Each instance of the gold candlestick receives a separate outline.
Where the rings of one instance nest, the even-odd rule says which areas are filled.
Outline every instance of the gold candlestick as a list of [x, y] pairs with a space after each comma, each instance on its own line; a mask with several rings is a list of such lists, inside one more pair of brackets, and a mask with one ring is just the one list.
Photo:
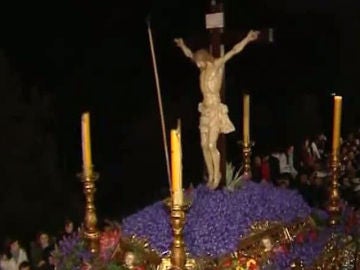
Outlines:
[[93, 168], [91, 154], [90, 117], [89, 111], [82, 114], [81, 122], [82, 138], [83, 167], [83, 172], [79, 174], [79, 178], [80, 178], [83, 184], [83, 190], [85, 197], [86, 203], [85, 207], [84, 226], [83, 235], [86, 240], [89, 251], [94, 254], [98, 253], [99, 249], [99, 245], [100, 233], [97, 228], [97, 221], [96, 210], [94, 202], [94, 195], [96, 191], [95, 182], [98, 178], [98, 173], [93, 172]]
[[240, 141], [239, 144], [240, 144], [242, 148], [243, 164], [243, 174], [246, 178], [250, 178], [251, 176], [251, 156], [252, 150], [251, 148], [256, 144], [253, 142], [248, 142]]
[[173, 242], [171, 248], [170, 263], [171, 261], [171, 269], [185, 269], [186, 259], [185, 246], [183, 236], [183, 230], [185, 222], [185, 213], [183, 207], [178, 205], [172, 205], [171, 210], [171, 221], [173, 233]]
[[329, 219], [328, 221], [329, 225], [333, 226], [337, 224], [338, 223], [338, 219], [340, 212], [340, 197], [338, 187], [339, 186], [338, 181], [338, 176], [339, 172], [340, 164], [338, 157], [338, 155], [332, 155], [330, 167], [331, 171], [330, 185], [329, 192], [329, 200], [327, 208], [327, 210], [329, 214]]
[[185, 223], [185, 218], [186, 212], [191, 206], [191, 200], [185, 199], [182, 205], [174, 205], [170, 197], [164, 201], [165, 206], [170, 210], [170, 215], [173, 234], [173, 241], [171, 247], [170, 254], [169, 254], [162, 258], [161, 263], [157, 269], [160, 270], [194, 270], [198, 269], [198, 262], [187, 253], [184, 241], [183, 232], [184, 227]]
[[92, 254], [97, 254], [99, 250], [99, 245], [100, 233], [97, 227], [97, 218], [95, 205], [94, 200], [94, 195], [96, 191], [95, 183], [99, 177], [98, 173], [93, 172], [89, 175], [86, 173], [80, 173], [79, 176], [83, 184], [83, 190], [85, 197], [86, 202], [85, 209], [84, 222], [84, 226], [83, 235], [86, 240], [88, 249]]

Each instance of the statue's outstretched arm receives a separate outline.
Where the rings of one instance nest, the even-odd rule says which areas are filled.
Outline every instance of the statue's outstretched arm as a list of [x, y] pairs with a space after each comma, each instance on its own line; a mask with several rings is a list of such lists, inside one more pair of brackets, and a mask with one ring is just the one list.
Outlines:
[[184, 55], [190, 58], [191, 59], [193, 59], [193, 52], [187, 47], [182, 38], [175, 38], [174, 41], [179, 48], [183, 51]]
[[239, 53], [244, 49], [247, 44], [257, 39], [260, 33], [261, 32], [257, 31], [251, 30], [244, 39], [243, 39], [239, 42], [229, 51], [221, 58], [218, 59], [224, 63], [229, 60], [235, 55]]

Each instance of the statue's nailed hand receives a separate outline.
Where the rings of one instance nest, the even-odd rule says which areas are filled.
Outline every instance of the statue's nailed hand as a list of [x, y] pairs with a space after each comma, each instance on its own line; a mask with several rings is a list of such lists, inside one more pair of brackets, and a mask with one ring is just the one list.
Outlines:
[[182, 38], [175, 38], [174, 41], [177, 46], [181, 48], [182, 47], [184, 46], [184, 42]]
[[253, 30], [249, 31], [249, 32], [246, 38], [247, 38], [248, 41], [251, 42], [255, 40], [259, 37], [260, 33], [260, 31], [256, 31]]

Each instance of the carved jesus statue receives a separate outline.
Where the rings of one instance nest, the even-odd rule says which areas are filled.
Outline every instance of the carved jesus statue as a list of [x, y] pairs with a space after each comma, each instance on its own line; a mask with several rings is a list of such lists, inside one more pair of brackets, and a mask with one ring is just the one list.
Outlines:
[[221, 177], [220, 166], [220, 154], [217, 148], [217, 141], [220, 133], [227, 134], [234, 131], [235, 128], [228, 116], [228, 109], [226, 105], [221, 102], [220, 94], [222, 83], [225, 63], [235, 55], [242, 51], [247, 44], [258, 38], [259, 32], [251, 30], [244, 39], [238, 43], [229, 51], [223, 56], [215, 59], [207, 50], [201, 49], [193, 53], [185, 44], [182, 38], [177, 38], [174, 40], [176, 44], [183, 52], [187, 56], [196, 64], [200, 71], [200, 88], [203, 96], [203, 100], [199, 105], [198, 109], [200, 113], [200, 120], [199, 125], [201, 140], [201, 145], [205, 162], [207, 168], [208, 176], [207, 186], [212, 189], [216, 189], [220, 182]]

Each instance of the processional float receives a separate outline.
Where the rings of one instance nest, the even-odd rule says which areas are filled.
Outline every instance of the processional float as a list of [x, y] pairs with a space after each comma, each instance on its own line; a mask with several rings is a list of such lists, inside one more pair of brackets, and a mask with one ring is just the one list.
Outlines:
[[[135, 237], [120, 242], [116, 250], [124, 254], [130, 241], [143, 243], [143, 247], [152, 258], [145, 260], [158, 270], [176, 269], [180, 270], [207, 269], [214, 269], [209, 266], [205, 267], [203, 258], [196, 258], [187, 252], [183, 233], [187, 212], [191, 206], [191, 202], [184, 197], [182, 183], [182, 167], [181, 126], [179, 120], [176, 129], [170, 129], [171, 163], [169, 157], [166, 132], [159, 81], [157, 73], [156, 62], [150, 26], [148, 24], [148, 30], [153, 61], [163, 136], [165, 154], [170, 190], [170, 199], [164, 201], [164, 205], [168, 208], [173, 239], [169, 254], [158, 256], [149, 246], [149, 242], [141, 241]], [[266, 260], [269, 253], [258, 246], [260, 242], [270, 238], [276, 241], [270, 245], [290, 244], [294, 241], [294, 237], [300, 232], [315, 227], [314, 221], [310, 218], [299, 220], [289, 224], [284, 224], [266, 221], [253, 224], [250, 235], [241, 240], [237, 249], [231, 256], [237, 257], [245, 254], [259, 261]], [[96, 256], [99, 251], [100, 232], [97, 227], [97, 218], [95, 204], [96, 181], [99, 175], [93, 171], [90, 142], [90, 120], [89, 113], [84, 113], [82, 119], [83, 171], [79, 176], [83, 184], [83, 190], [86, 202], [84, 219], [83, 236], [87, 243], [89, 251]], [[341, 103], [343, 99], [339, 96], [334, 96], [333, 136], [331, 162], [330, 160], [331, 176], [328, 207], [329, 218], [328, 220], [329, 226], [335, 227], [338, 223], [341, 210], [338, 186], [339, 159], [341, 120]], [[250, 138], [250, 94], [243, 94], [243, 129], [242, 150], [244, 169], [243, 178], [251, 178], [251, 148], [253, 144]], [[336, 234], [334, 233], [322, 255], [315, 261], [314, 265], [307, 269], [329, 269], [339, 264], [343, 257], [337, 249]], [[296, 260], [290, 266], [294, 269], [306, 269], [301, 261]], [[220, 15], [216, 13], [215, 17]]]

